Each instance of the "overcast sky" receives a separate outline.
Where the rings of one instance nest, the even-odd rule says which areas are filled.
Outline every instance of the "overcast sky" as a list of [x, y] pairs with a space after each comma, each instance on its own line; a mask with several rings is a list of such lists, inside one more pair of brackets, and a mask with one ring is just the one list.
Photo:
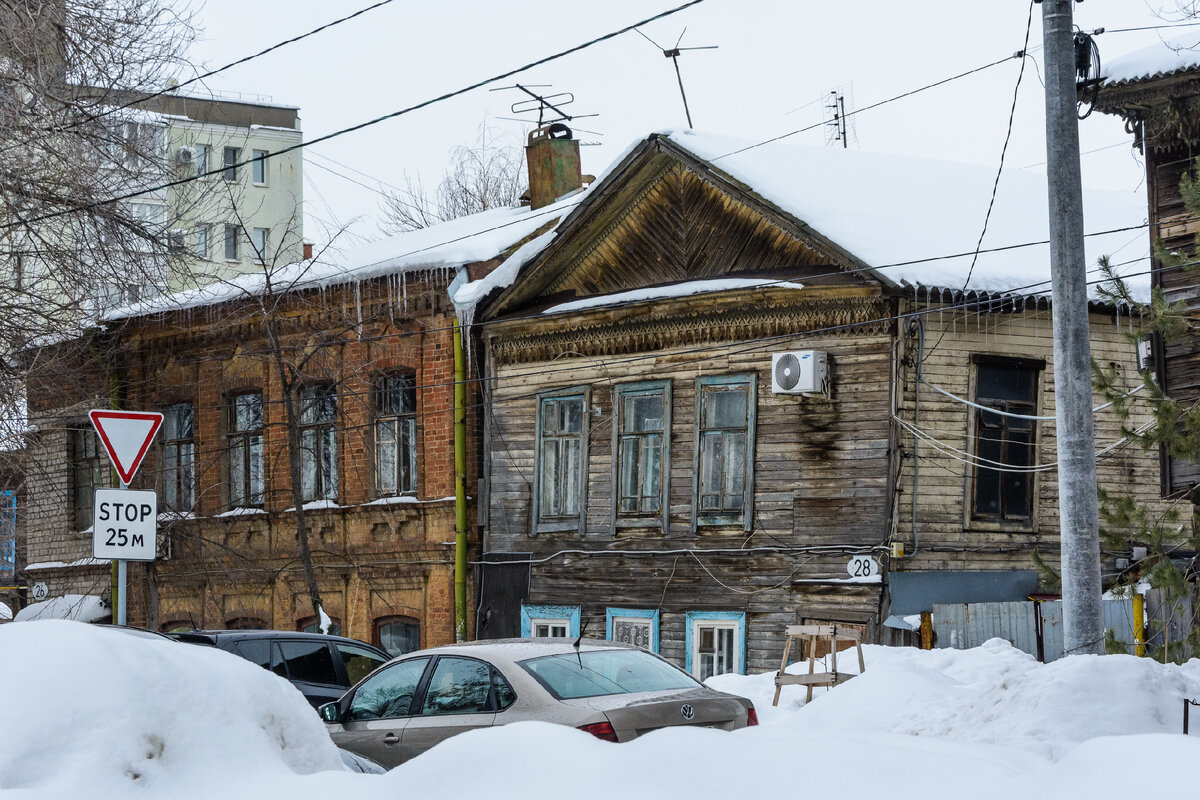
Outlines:
[[[695, 128], [758, 140], [822, 122], [824, 100], [834, 88], [845, 92], [848, 112], [1011, 55], [1022, 47], [1030, 5], [1022, 0], [946, 3], [863, 0], [851, 4], [796, 0], [707, 0], [699, 5], [645, 27], [644, 32], [663, 46], [672, 46], [687, 26], [682, 46], [718, 45], [719, 49], [684, 52], [680, 62]], [[612, 0], [598, 2], [513, 0], [424, 2], [398, 1], [208, 80], [209, 90], [267, 95], [276, 103], [299, 106], [306, 140], [422, 101], [528, 63], [673, 7], [683, 0]], [[325, 226], [349, 225], [356, 235], [376, 238], [381, 185], [403, 185], [406, 174], [436, 186], [454, 146], [473, 142], [483, 121], [521, 143], [528, 126], [504, 120], [520, 93], [482, 89], [314, 147], [305, 157], [305, 238], [321, 243]], [[632, 141], [658, 129], [687, 126], [672, 63], [643, 38], [631, 32], [501, 83], [553, 84], [545, 91], [574, 93], [573, 113], [600, 115], [576, 122], [580, 141], [601, 143], [583, 148], [583, 171], [597, 174]], [[851, 146], [867, 151], [998, 165], [1020, 62], [1016, 59], [976, 74], [852, 117]], [[191, 50], [192, 60], [212, 69], [371, 4], [369, 0], [209, 0], [196, 11], [201, 34]], [[1144, 194], [1143, 167], [1118, 119], [1096, 114], [1080, 123], [1085, 186]], [[1076, 24], [1089, 31], [1101, 26], [1114, 31], [1097, 38], [1104, 61], [1166, 38], [1200, 33], [1200, 28], [1130, 32], [1113, 29], [1166, 24], [1154, 9], [1174, 1], [1089, 0], [1076, 4]], [[1035, 59], [1026, 62], [1005, 166], [1044, 170], [1044, 95], [1041, 83], [1041, 5], [1036, 5], [1028, 42]], [[821, 126], [791, 138], [800, 146], [825, 147], [827, 131]], [[892, 198], [864, 198], [864, 202], [903, 202], [902, 186]], [[331, 173], [329, 169], [367, 185], [371, 190]]]

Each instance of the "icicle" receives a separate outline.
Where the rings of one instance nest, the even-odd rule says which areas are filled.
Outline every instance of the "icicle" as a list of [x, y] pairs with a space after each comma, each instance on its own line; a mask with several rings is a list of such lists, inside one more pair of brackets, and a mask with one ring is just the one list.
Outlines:
[[403, 307], [404, 312], [407, 314], [408, 311], [407, 306], [407, 273], [402, 273], [401, 277], [402, 285]]
[[356, 313], [357, 322], [356, 329], [356, 335], [361, 339], [362, 335], [363, 321], [361, 291], [361, 280], [354, 283], [355, 289]]

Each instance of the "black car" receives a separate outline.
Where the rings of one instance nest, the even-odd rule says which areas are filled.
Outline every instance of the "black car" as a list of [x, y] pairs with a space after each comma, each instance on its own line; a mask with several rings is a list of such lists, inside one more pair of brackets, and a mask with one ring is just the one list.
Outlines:
[[339, 699], [353, 685], [391, 658], [385, 651], [363, 642], [348, 638], [324, 634], [267, 630], [195, 630], [167, 634], [178, 641], [215, 647], [240, 656], [280, 675], [295, 685], [314, 707]]

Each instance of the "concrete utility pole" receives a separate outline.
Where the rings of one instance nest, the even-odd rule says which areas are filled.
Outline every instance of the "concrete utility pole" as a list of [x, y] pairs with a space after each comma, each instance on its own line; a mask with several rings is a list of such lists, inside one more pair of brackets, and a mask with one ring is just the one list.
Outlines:
[[1046, 106], [1046, 126], [1054, 347], [1054, 359], [1063, 606], [1065, 652], [1103, 654], [1097, 486], [1092, 403], [1089, 329], [1073, 37], [1072, 0], [1042, 0]]

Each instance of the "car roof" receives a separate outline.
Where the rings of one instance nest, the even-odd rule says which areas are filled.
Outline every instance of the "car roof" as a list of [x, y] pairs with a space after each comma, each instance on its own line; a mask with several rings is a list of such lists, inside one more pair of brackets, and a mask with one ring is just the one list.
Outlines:
[[385, 652], [376, 646], [356, 639], [336, 635], [311, 632], [285, 631], [269, 629], [203, 630], [194, 630], [170, 633], [169, 636], [185, 641], [197, 641], [215, 644], [222, 641], [233, 641], [247, 639], [305, 639], [338, 642], [368, 647], [379, 652]]
[[[467, 655], [482, 658], [497, 658], [515, 662], [545, 656], [576, 653], [576, 638], [527, 638], [484, 640], [444, 645], [426, 649], [405, 655], [407, 657], [418, 653]], [[580, 652], [620, 649], [641, 650], [632, 646], [600, 639], [578, 638]]]

